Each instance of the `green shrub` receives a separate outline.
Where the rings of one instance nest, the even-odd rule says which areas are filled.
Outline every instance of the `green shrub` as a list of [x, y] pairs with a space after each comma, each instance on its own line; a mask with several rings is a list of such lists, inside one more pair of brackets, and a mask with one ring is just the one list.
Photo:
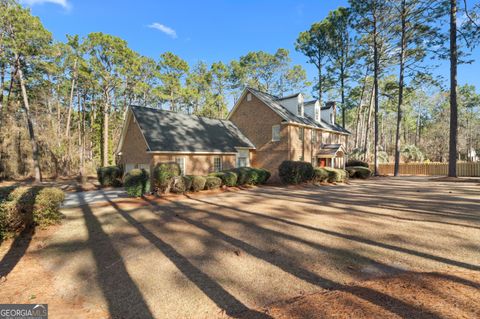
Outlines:
[[218, 172], [209, 174], [210, 176], [214, 176], [219, 177], [222, 181], [222, 185], [225, 185], [229, 187], [232, 187], [237, 185], [238, 178], [237, 174], [232, 171], [221, 171], [223, 172]]
[[347, 161], [345, 166], [348, 167], [359, 166], [367, 168], [369, 168], [369, 164], [366, 162], [359, 160], [352, 159]]
[[365, 179], [369, 178], [372, 174], [371, 170], [368, 168], [361, 166], [355, 166], [351, 167], [346, 167], [346, 171], [348, 172], [350, 178], [360, 178]]
[[265, 184], [271, 176], [271, 174], [268, 170], [261, 168], [257, 170], [258, 177], [257, 184]]
[[329, 172], [323, 168], [315, 168], [314, 171], [314, 182], [324, 182], [328, 180], [329, 176]]
[[98, 180], [101, 186], [104, 187], [118, 187], [122, 186], [121, 177], [122, 179], [122, 170], [120, 167], [116, 166], [109, 166], [105, 167], [101, 167], [97, 168], [97, 174]]
[[153, 175], [154, 185], [161, 193], [168, 192], [171, 186], [174, 177], [179, 176], [181, 172], [179, 165], [176, 163], [160, 163], [155, 166], [153, 171]]
[[287, 184], [296, 184], [308, 181], [313, 179], [314, 175], [314, 168], [310, 163], [301, 161], [283, 161], [279, 167], [279, 176], [282, 181]]
[[192, 187], [193, 181], [191, 176], [183, 176], [183, 181], [185, 185], [185, 191], [190, 191]]
[[222, 180], [218, 177], [214, 176], [207, 176], [204, 188], [208, 190], [211, 190], [220, 188], [222, 184]]
[[146, 193], [150, 191], [150, 181], [149, 175], [147, 171], [143, 169], [134, 169], [127, 173], [124, 179], [124, 186], [126, 191], [129, 196], [135, 197], [139, 197]]
[[342, 169], [338, 169], [327, 167], [325, 167], [321, 168], [328, 172], [328, 176], [327, 181], [330, 182], [342, 182], [346, 181], [347, 177], [347, 173], [346, 171]]
[[61, 189], [54, 187], [45, 187], [39, 191], [35, 199], [34, 207], [33, 212], [33, 220], [36, 224], [40, 226], [44, 226], [58, 223], [62, 217], [62, 215], [59, 210], [61, 204], [64, 200], [65, 196], [63, 191]]
[[8, 233], [14, 232], [23, 227], [28, 227], [32, 225], [44, 226], [57, 223], [62, 217], [59, 211], [60, 206], [64, 199], [64, 192], [58, 188], [52, 187], [47, 187], [35, 186], [33, 187], [18, 187], [14, 189], [10, 188], [9, 190], [1, 189], [2, 196], [0, 200], [0, 240], [4, 239]]
[[203, 190], [205, 187], [206, 179], [204, 176], [194, 175], [190, 175], [192, 176], [188, 176], [191, 178], [192, 182], [191, 190], [194, 192], [197, 192]]

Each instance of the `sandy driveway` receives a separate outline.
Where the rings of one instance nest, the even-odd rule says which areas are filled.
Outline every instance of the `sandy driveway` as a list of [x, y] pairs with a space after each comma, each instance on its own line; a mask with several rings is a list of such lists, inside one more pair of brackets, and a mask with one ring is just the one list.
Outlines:
[[[1, 284], [0, 295], [1, 302], [49, 302], [51, 316], [135, 318], [155, 318], [270, 317], [261, 310], [279, 301], [334, 290], [350, 294], [382, 309], [387, 314], [401, 318], [425, 313], [436, 319], [436, 309], [422, 309], [425, 305], [413, 305], [368, 286], [358, 290], [347, 288], [361, 280], [396, 275], [405, 271], [455, 274], [443, 280], [462, 284], [474, 295], [480, 286], [468, 275], [480, 271], [480, 186], [472, 183], [431, 182], [424, 178], [383, 179], [355, 182], [348, 185], [296, 188], [267, 187], [209, 196], [192, 196], [178, 200], [150, 201], [146, 200], [112, 201], [102, 205], [65, 209], [66, 220], [55, 232], [29, 247], [27, 253], [7, 276], [7, 280]], [[465, 295], [467, 302], [455, 300], [456, 314], [474, 318], [480, 305], [477, 298]], [[35, 267], [35, 278], [29, 278], [28, 267]], [[461, 289], [448, 294], [463, 297]], [[439, 293], [439, 302], [450, 302]]]

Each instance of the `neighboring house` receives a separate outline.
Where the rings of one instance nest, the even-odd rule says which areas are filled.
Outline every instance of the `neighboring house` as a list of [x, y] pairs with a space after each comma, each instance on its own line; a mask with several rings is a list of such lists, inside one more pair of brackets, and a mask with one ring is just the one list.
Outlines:
[[334, 102], [327, 102], [325, 107], [321, 107], [318, 100], [304, 102], [303, 94], [299, 93], [285, 97], [278, 97], [250, 88], [246, 88], [228, 116], [228, 120], [234, 123], [243, 134], [248, 137], [255, 147], [252, 158], [252, 167], [263, 167], [271, 171], [274, 178], [278, 175], [278, 166], [285, 160], [300, 160], [310, 162], [315, 166], [325, 166], [343, 168], [345, 164], [347, 138], [351, 133], [335, 123], [336, 117], [336, 107]]
[[117, 148], [117, 163], [124, 165], [124, 171], [127, 172], [134, 168], [143, 168], [150, 172], [158, 162], [178, 162], [183, 174], [202, 175], [239, 166], [250, 166], [251, 158], [251, 152], [254, 148], [253, 144], [243, 135], [233, 123], [227, 120], [218, 120], [144, 107], [131, 106], [127, 113], [120, 142]]
[[134, 168], [144, 168], [150, 171], [158, 162], [178, 162], [184, 174], [192, 174], [205, 175], [211, 172], [237, 167], [248, 166], [261, 167], [271, 171], [273, 181], [278, 180], [278, 167], [285, 160], [300, 160], [310, 162], [315, 166], [325, 166], [343, 168], [345, 163], [347, 139], [350, 133], [335, 123], [336, 111], [335, 103], [330, 102], [321, 108], [319, 101], [304, 102], [303, 95], [299, 93], [285, 97], [278, 97], [250, 88], [246, 88], [236, 103], [226, 120], [218, 120], [149, 108], [132, 106], [127, 113], [121, 139], [117, 149], [117, 163], [124, 165], [126, 173]]

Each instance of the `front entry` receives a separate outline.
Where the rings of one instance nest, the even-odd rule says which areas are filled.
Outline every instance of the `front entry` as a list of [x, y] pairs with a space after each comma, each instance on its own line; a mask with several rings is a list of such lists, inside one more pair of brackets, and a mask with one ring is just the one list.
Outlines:
[[326, 158], [318, 158], [317, 161], [317, 166], [320, 167], [325, 167], [326, 165]]

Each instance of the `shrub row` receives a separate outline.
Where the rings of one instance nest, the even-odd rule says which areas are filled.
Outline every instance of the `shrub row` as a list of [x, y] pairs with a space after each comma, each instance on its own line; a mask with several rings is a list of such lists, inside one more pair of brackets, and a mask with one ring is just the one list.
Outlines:
[[105, 167], [101, 167], [97, 168], [97, 177], [99, 182], [102, 187], [118, 187], [122, 186], [122, 176], [123, 172], [121, 168], [117, 166], [109, 166]]
[[24, 227], [28, 227], [32, 225], [46, 226], [52, 224], [58, 223], [62, 216], [59, 211], [60, 206], [64, 199], [64, 194], [61, 189], [53, 187], [47, 187], [36, 186], [30, 187], [5, 188], [0, 189], [0, 240], [4, 238], [8, 234]]
[[360, 178], [365, 179], [369, 178], [372, 174], [372, 172], [369, 168], [362, 166], [353, 166], [349, 167], [346, 167], [346, 171], [348, 172], [350, 178]]
[[367, 168], [369, 168], [369, 164], [366, 162], [360, 160], [356, 160], [353, 159], [349, 160], [348, 160], [345, 165], [347, 167], [355, 167], [359, 166]]
[[310, 163], [301, 161], [283, 161], [279, 167], [279, 176], [282, 181], [287, 184], [297, 184], [309, 181], [313, 179], [314, 175], [314, 168]]
[[224, 185], [230, 187], [234, 186], [264, 184], [272, 176], [267, 170], [247, 167], [232, 169], [209, 174], [208, 176], [191, 175], [187, 176], [180, 176], [180, 169], [177, 163], [161, 163], [156, 166], [153, 173], [154, 186], [158, 192], [162, 193], [173, 192], [173, 193], [196, 192], [206, 189], [210, 190], [217, 189]]
[[129, 196], [135, 197], [139, 197], [146, 193], [150, 192], [150, 177], [147, 171], [143, 169], [133, 169], [126, 174], [124, 180], [124, 186], [126, 191]]
[[279, 167], [279, 174], [280, 178], [284, 183], [289, 184], [297, 184], [310, 181], [317, 182], [344, 182], [347, 178], [347, 172], [342, 169], [338, 169], [327, 167], [318, 168], [314, 168], [311, 164], [307, 162], [297, 161], [283, 161]]

